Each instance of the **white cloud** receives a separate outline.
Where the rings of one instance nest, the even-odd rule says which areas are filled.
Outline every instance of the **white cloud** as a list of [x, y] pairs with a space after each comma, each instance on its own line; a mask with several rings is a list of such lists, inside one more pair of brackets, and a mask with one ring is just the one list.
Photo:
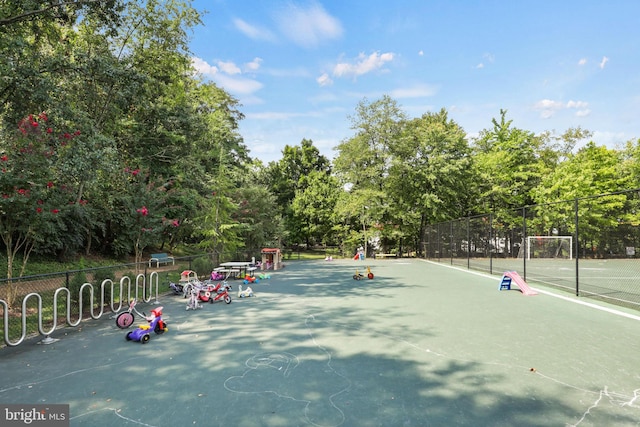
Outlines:
[[262, 83], [255, 80], [246, 78], [238, 77], [233, 77], [223, 74], [218, 73], [215, 77], [214, 80], [222, 86], [226, 90], [233, 93], [240, 94], [251, 94], [257, 91], [263, 87]]
[[343, 30], [340, 21], [328, 14], [320, 4], [314, 2], [307, 7], [291, 4], [281, 10], [279, 14], [276, 16], [276, 20], [282, 33], [296, 44], [305, 47], [314, 47], [327, 40], [337, 39], [342, 36]]
[[226, 90], [233, 93], [247, 95], [251, 94], [259, 90], [263, 87], [262, 83], [252, 79], [235, 76], [241, 72], [232, 62], [225, 62], [219, 61], [218, 65], [222, 65], [224, 69], [212, 66], [200, 58], [192, 57], [192, 64], [194, 69], [203, 75], [209, 77]]
[[212, 76], [216, 75], [218, 71], [217, 67], [212, 66], [202, 59], [194, 56], [191, 60], [192, 65], [197, 72], [202, 74], [206, 76]]
[[252, 61], [245, 64], [244, 67], [246, 71], [250, 71], [252, 72], [257, 71], [260, 67], [263, 61], [261, 58], [257, 57], [252, 60]]
[[593, 132], [591, 140], [596, 141], [600, 144], [610, 147], [622, 146], [626, 141], [630, 139], [629, 135], [625, 134], [625, 132], [617, 132], [599, 131], [597, 130]]
[[489, 63], [490, 64], [494, 62], [495, 60], [495, 56], [494, 54], [486, 53], [484, 54], [483, 55], [484, 61], [477, 64], [474, 68], [478, 69], [482, 69], [485, 67], [485, 63]]
[[539, 101], [534, 105], [534, 109], [543, 110], [558, 110], [563, 108], [565, 105], [561, 102], [548, 99], [544, 99]]
[[231, 75], [240, 74], [241, 72], [240, 68], [234, 63], [232, 62], [218, 61], [217, 64], [219, 70], [227, 74]]
[[385, 53], [381, 54], [375, 52], [366, 57], [362, 52], [358, 57], [355, 62], [352, 63], [344, 62], [336, 64], [333, 71], [333, 75], [337, 77], [348, 76], [352, 76], [354, 77], [365, 74], [380, 68], [386, 63], [391, 61], [395, 58], [393, 53]]
[[248, 37], [254, 40], [261, 40], [274, 41], [275, 37], [269, 30], [254, 26], [248, 23], [241, 19], [234, 19], [233, 22], [236, 28], [242, 33]]
[[333, 83], [333, 81], [327, 73], [324, 73], [316, 79], [317, 83], [321, 86], [325, 86], [332, 85]]
[[609, 58], [605, 56], [604, 55], [599, 65], [600, 69], [604, 69], [604, 68], [606, 64], [609, 60]]
[[571, 109], [579, 110], [574, 114], [578, 117], [584, 117], [590, 114], [591, 112], [588, 108], [588, 102], [571, 100], [565, 103], [564, 102], [547, 99], [543, 99], [534, 104], [533, 108], [540, 111], [540, 117], [546, 119], [551, 117], [560, 110]]
[[396, 89], [391, 91], [390, 95], [394, 98], [412, 98], [429, 97], [433, 96], [437, 92], [436, 88], [428, 85], [420, 84], [412, 87]]
[[423, 56], [424, 54], [423, 50], [420, 50], [418, 53], [419, 56]]
[[587, 63], [587, 59], [586, 58], [582, 58], [578, 61], [578, 65], [582, 66], [586, 64]]
[[566, 106], [568, 108], [586, 108], [588, 105], [588, 103], [583, 101], [577, 101], [569, 100]]

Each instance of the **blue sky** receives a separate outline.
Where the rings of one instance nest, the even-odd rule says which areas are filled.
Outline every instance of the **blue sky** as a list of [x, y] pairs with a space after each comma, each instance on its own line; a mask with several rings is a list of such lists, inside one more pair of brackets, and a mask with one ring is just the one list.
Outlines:
[[523, 1], [438, 0], [356, 1], [194, 0], [195, 9], [209, 11], [203, 15], [204, 25], [194, 31], [190, 45], [194, 55], [193, 63], [204, 78], [215, 82], [239, 100], [245, 117], [239, 128], [252, 157], [266, 162], [280, 159], [284, 145], [298, 145], [303, 138], [311, 139], [322, 154], [333, 159], [336, 145], [354, 135], [350, 121], [360, 100], [374, 101], [389, 94], [411, 118], [446, 108], [450, 118], [462, 126], [470, 137], [492, 127], [491, 119], [499, 117], [500, 109], [506, 109], [514, 127], [535, 132], [552, 131], [559, 133], [577, 125], [594, 133], [592, 141], [613, 148], [640, 135], [640, 0], [553, 0]]

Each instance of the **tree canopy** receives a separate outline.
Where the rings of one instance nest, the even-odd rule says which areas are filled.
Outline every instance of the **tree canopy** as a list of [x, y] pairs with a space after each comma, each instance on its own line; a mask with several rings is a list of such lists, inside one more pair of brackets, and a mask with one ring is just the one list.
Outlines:
[[[62, 258], [91, 253], [142, 258], [147, 251], [192, 248], [220, 255], [237, 251], [255, 255], [263, 246], [338, 245], [346, 255], [359, 246], [384, 250], [418, 250], [427, 224], [485, 212], [640, 187], [640, 141], [631, 141], [621, 150], [599, 146], [589, 131], [580, 128], [538, 134], [516, 127], [504, 108], [474, 139], [443, 109], [410, 118], [397, 101], [385, 94], [378, 100], [361, 99], [350, 116], [352, 133], [337, 144], [335, 159], [324, 157], [312, 141], [301, 135], [299, 145], [285, 145], [281, 159], [265, 165], [253, 159], [238, 129], [244, 117], [239, 99], [195, 73], [189, 48], [189, 32], [202, 21], [191, 1], [80, 0], [57, 2], [30, 0], [0, 4], [0, 121], [0, 208], [0, 234], [10, 273], [18, 275], [32, 254]], [[598, 220], [633, 202], [618, 194], [583, 212], [593, 217], [594, 228], [615, 226]], [[544, 220], [547, 227], [567, 221], [560, 208]], [[626, 217], [619, 220], [630, 223], [639, 219]]]

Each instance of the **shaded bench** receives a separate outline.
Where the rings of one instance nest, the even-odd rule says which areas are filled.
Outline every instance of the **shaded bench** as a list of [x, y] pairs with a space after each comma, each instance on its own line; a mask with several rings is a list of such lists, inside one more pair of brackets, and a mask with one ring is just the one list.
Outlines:
[[374, 254], [374, 258], [386, 258], [390, 257], [397, 258], [397, 254], [389, 253], [376, 253], [378, 254]]
[[156, 263], [156, 267], [160, 267], [160, 264], [167, 264], [172, 263], [170, 264], [175, 265], [175, 262], [174, 257], [170, 256], [166, 253], [157, 253], [155, 254], [151, 254], [151, 257], [149, 261], [149, 267], [151, 267], [153, 263]]

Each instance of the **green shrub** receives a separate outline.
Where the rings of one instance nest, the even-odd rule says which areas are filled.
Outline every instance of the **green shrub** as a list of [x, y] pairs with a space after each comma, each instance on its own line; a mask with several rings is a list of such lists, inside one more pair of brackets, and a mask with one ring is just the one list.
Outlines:
[[[83, 284], [87, 283], [87, 277], [85, 271], [79, 271], [74, 274], [71, 278], [69, 282], [69, 290], [71, 294], [71, 299], [75, 307], [79, 307], [80, 298], [79, 297], [81, 288]], [[82, 295], [82, 309], [89, 309], [91, 302], [91, 295], [90, 290], [88, 287], [83, 290]]]
[[[114, 282], [114, 289], [117, 289], [119, 285], [115, 278], [115, 271], [111, 268], [103, 268], [96, 270], [94, 270], [93, 277], [94, 292], [99, 293], [94, 296], [99, 300], [100, 298], [99, 292], [101, 291], [101, 285], [104, 280], [109, 279]], [[104, 301], [107, 305], [111, 302], [112, 294], [111, 290], [111, 286], [107, 284], [104, 289]]]
[[199, 277], [204, 276], [209, 276], [212, 270], [212, 264], [211, 260], [207, 257], [203, 257], [195, 258], [192, 262], [192, 268], [196, 273]]

